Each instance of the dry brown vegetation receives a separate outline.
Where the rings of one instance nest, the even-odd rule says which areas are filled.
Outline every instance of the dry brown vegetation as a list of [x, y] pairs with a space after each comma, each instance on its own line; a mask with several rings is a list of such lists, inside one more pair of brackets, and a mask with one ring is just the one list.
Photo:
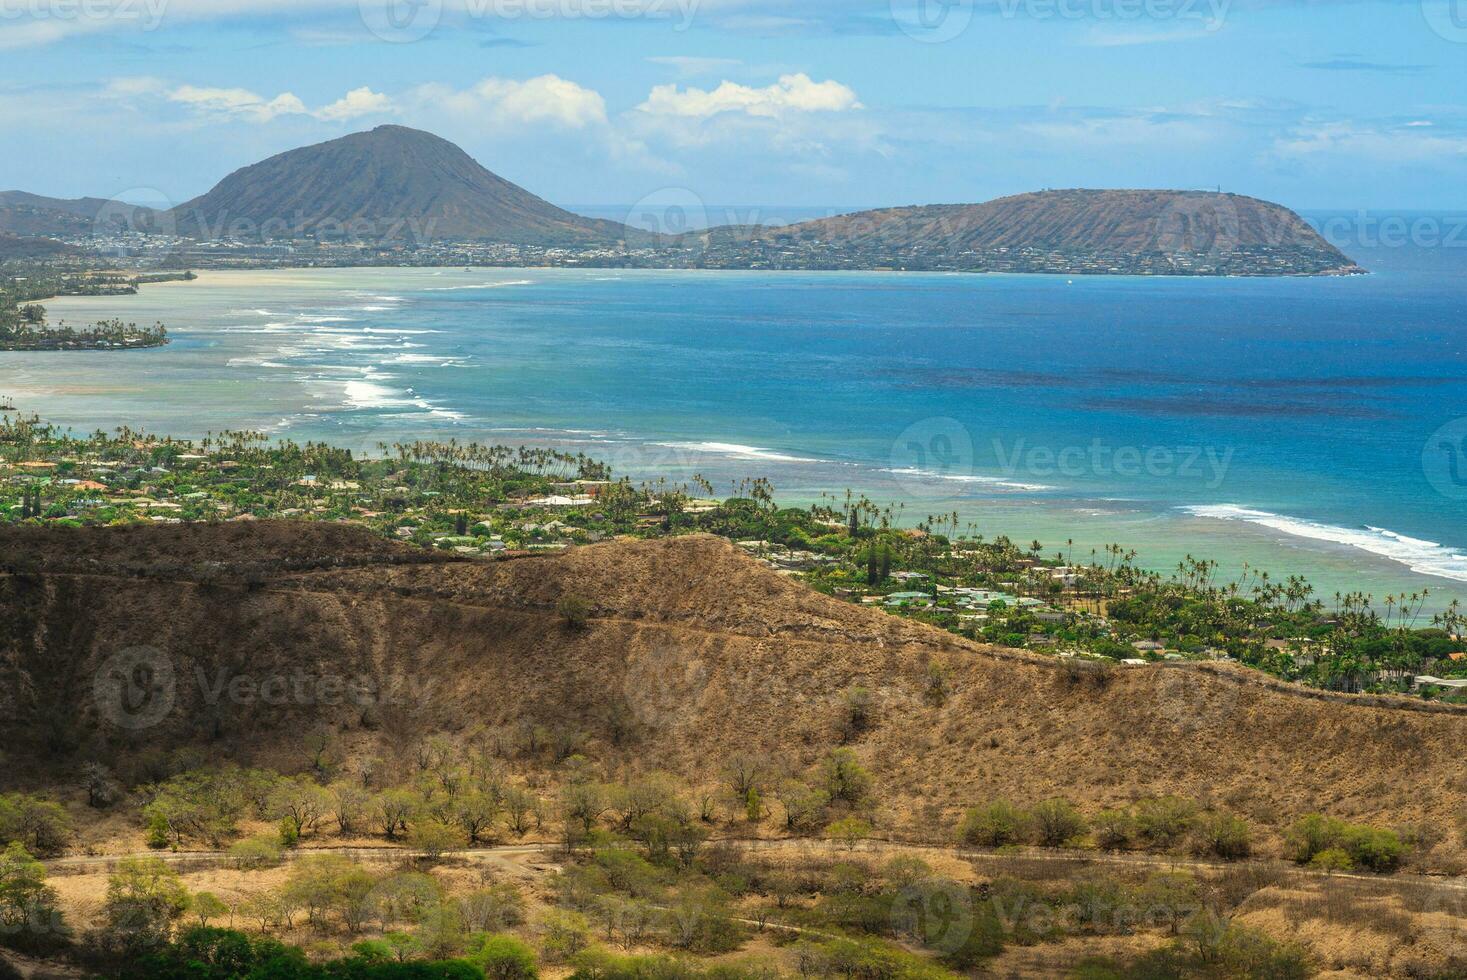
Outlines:
[[[12, 773], [40, 786], [63, 760], [115, 757], [146, 745], [198, 744], [211, 757], [298, 768], [301, 733], [329, 728], [359, 752], [387, 755], [432, 733], [544, 731], [572, 733], [574, 746], [613, 774], [661, 769], [694, 785], [715, 782], [720, 764], [734, 751], [761, 752], [809, 767], [845, 736], [874, 775], [878, 833], [932, 838], [947, 833], [963, 807], [998, 796], [1025, 802], [1063, 794], [1089, 810], [1166, 792], [1191, 797], [1274, 827], [1313, 809], [1384, 826], [1423, 822], [1450, 828], [1461, 809], [1465, 768], [1458, 751], [1467, 720], [1457, 712], [1428, 713], [1306, 697], [1239, 671], [1124, 669], [1088, 673], [1042, 657], [991, 648], [823, 596], [755, 564], [721, 539], [700, 536], [654, 541], [620, 541], [550, 556], [495, 563], [439, 561], [348, 527], [261, 524], [86, 530], [57, 535], [16, 528], [0, 532], [0, 555], [35, 572], [0, 576], [0, 680], [15, 702], [0, 721]], [[174, 706], [158, 725], [132, 731], [110, 723], [97, 702], [95, 679], [114, 652], [139, 645], [158, 650], [174, 669]], [[854, 738], [845, 728], [845, 693], [855, 686], [870, 692], [869, 718]], [[571, 595], [585, 598], [592, 612], [584, 628], [570, 628], [556, 608]], [[353, 698], [333, 685], [360, 678], [382, 693]], [[304, 687], [270, 686], [276, 679], [304, 677]]]

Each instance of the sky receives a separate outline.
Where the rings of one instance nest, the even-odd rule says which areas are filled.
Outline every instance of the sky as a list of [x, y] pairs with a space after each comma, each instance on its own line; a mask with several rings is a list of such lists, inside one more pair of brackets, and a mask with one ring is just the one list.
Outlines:
[[709, 207], [824, 208], [976, 201], [1050, 186], [1221, 188], [1307, 209], [1467, 210], [1467, 0], [455, 0], [0, 0], [0, 187], [62, 197], [97, 196], [154, 204], [179, 203], [204, 192], [227, 173], [277, 152], [390, 122], [425, 129], [458, 143], [489, 169], [560, 205], [636, 206], [641, 202]]

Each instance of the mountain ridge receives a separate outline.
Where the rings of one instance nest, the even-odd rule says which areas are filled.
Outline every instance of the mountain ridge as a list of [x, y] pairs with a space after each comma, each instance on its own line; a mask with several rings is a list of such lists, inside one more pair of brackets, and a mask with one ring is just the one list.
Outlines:
[[1233, 193], [1147, 189], [1065, 189], [1024, 193], [975, 204], [940, 204], [873, 209], [777, 227], [755, 225], [664, 235], [566, 211], [486, 169], [457, 145], [428, 132], [399, 125], [385, 125], [273, 155], [232, 172], [205, 193], [163, 213], [94, 198], [56, 199], [16, 192], [0, 193], [0, 233], [28, 236], [78, 237], [117, 230], [175, 232], [190, 239], [251, 241], [315, 239], [319, 245], [454, 242], [549, 248], [616, 249], [591, 264], [673, 267], [1055, 272], [1067, 274], [1336, 275], [1363, 271], [1293, 211], [1279, 204]]
[[433, 134], [395, 124], [289, 150], [234, 171], [205, 193], [169, 211], [182, 235], [201, 238], [321, 235], [362, 239], [403, 238], [414, 240], [490, 240], [521, 243], [586, 243], [619, 240], [624, 230], [618, 223], [581, 217], [553, 205], [484, 168], [459, 147]]
[[[1062, 795], [1093, 808], [1169, 793], [1226, 803], [1229, 809], [1274, 826], [1326, 805], [1332, 815], [1384, 824], [1455, 819], [1467, 770], [1452, 751], [1462, 732], [1464, 709], [1408, 710], [1408, 699], [1310, 692], [1255, 677], [1236, 665], [1096, 669], [1028, 652], [997, 648], [826, 596], [768, 570], [724, 540], [704, 535], [645, 541], [624, 540], [510, 561], [471, 561], [388, 542], [350, 526], [261, 521], [235, 524], [53, 530], [0, 529], [0, 669], [14, 700], [0, 716], [0, 733], [19, 759], [106, 758], [141, 743], [205, 746], [264, 763], [298, 753], [300, 733], [328, 727], [366, 756], [476, 725], [495, 730], [573, 725], [584, 736], [583, 751], [606, 766], [669, 771], [693, 785], [711, 784], [732, 747], [810, 767], [836, 746], [851, 747], [873, 771], [883, 826], [899, 829], [940, 824], [922, 811], [934, 807], [949, 823], [968, 805], [997, 797], [1027, 802]], [[141, 647], [166, 659], [176, 683], [166, 716], [138, 731], [109, 724], [96, 680], [116, 653]], [[400, 688], [405, 697], [371, 703], [219, 700], [200, 679], [297, 677], [364, 678], [374, 691]], [[871, 694], [870, 724], [854, 741], [841, 733], [844, 694], [857, 685]], [[556, 609], [567, 593], [587, 597], [591, 613], [582, 628], [569, 628]], [[947, 677], [942, 698], [930, 696], [934, 667]]]
[[[1232, 193], [1154, 189], [1100, 189], [1078, 188], [1020, 193], [976, 204], [921, 205], [867, 210], [758, 231], [756, 236], [782, 243], [874, 253], [958, 256], [1024, 250], [1072, 255], [1085, 271], [1114, 271], [1104, 264], [1115, 257], [1156, 257], [1157, 262], [1185, 268], [1236, 259], [1258, 263], [1273, 259], [1289, 264], [1296, 274], [1346, 274], [1361, 271], [1355, 263], [1316, 232], [1296, 212], [1272, 202]], [[710, 233], [715, 240], [723, 229]]]

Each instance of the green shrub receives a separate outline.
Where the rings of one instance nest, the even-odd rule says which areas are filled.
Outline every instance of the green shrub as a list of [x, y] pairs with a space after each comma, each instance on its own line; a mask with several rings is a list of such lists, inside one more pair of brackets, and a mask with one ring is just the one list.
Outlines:
[[283, 861], [284, 849], [277, 838], [266, 836], [257, 836], [238, 841], [229, 848], [227, 853], [231, 863], [240, 870], [257, 870], [279, 865]]
[[1295, 822], [1286, 833], [1286, 844], [1294, 860], [1301, 864], [1310, 862], [1320, 852], [1337, 847], [1348, 825], [1342, 821], [1316, 813], [1304, 816]]
[[958, 836], [961, 843], [972, 846], [1000, 847], [1017, 842], [1025, 835], [1028, 819], [1026, 814], [1008, 802], [1000, 799], [980, 808], [974, 808], [967, 811], [959, 825]]
[[849, 816], [833, 822], [826, 828], [825, 834], [828, 839], [840, 843], [849, 850], [854, 849], [857, 844], [871, 835], [872, 827], [868, 822], [858, 817]]
[[1143, 800], [1137, 805], [1135, 821], [1137, 835], [1148, 847], [1161, 850], [1169, 850], [1181, 842], [1191, 828], [1198, 806], [1192, 801], [1176, 796], [1164, 796]]
[[1036, 843], [1049, 847], [1058, 847], [1083, 834], [1086, 829], [1085, 819], [1069, 801], [1056, 798], [1044, 801], [1034, 807], [1030, 815], [1031, 832]]
[[589, 928], [584, 917], [574, 912], [555, 910], [549, 910], [542, 919], [543, 938], [542, 951], [547, 960], [553, 962], [568, 962], [591, 945]]
[[1399, 867], [1405, 856], [1406, 848], [1395, 831], [1353, 825], [1348, 831], [1343, 842], [1345, 850], [1357, 866], [1372, 871], [1382, 873], [1393, 871]]
[[953, 975], [924, 958], [884, 942], [840, 938], [817, 944], [803, 943], [798, 947], [799, 972], [805, 976], [822, 975], [873, 980], [945, 980]]
[[505, 935], [489, 935], [481, 938], [464, 958], [482, 969], [487, 980], [536, 980], [538, 973], [536, 957], [530, 948], [515, 938]]
[[29, 853], [42, 856], [53, 855], [63, 850], [72, 832], [71, 820], [67, 812], [60, 804], [37, 797], [20, 794], [0, 795], [0, 845], [16, 842], [21, 843]]
[[[1313, 863], [1320, 854], [1329, 851], [1342, 851], [1354, 866], [1381, 873], [1397, 870], [1408, 849], [1395, 831], [1349, 824], [1344, 821], [1319, 814], [1310, 814], [1294, 822], [1285, 838], [1293, 859], [1300, 864]], [[1338, 866], [1339, 856], [1331, 856], [1325, 860], [1325, 866]]]
[[588, 624], [592, 609], [590, 601], [583, 596], [572, 594], [563, 595], [558, 601], [556, 608], [557, 613], [561, 618], [567, 629], [578, 631], [584, 629]]
[[1246, 821], [1236, 816], [1220, 813], [1207, 813], [1196, 819], [1193, 830], [1193, 849], [1196, 854], [1205, 856], [1210, 855], [1226, 860], [1236, 860], [1247, 857], [1251, 852], [1251, 829]]
[[1223, 933], [1214, 951], [1215, 961], [1221, 968], [1223, 975], [1268, 980], [1303, 980], [1312, 974], [1308, 959], [1303, 949], [1292, 944], [1278, 942], [1260, 932], [1231, 923]]
[[1353, 869], [1354, 864], [1348, 852], [1338, 848], [1328, 848], [1316, 853], [1308, 862], [1311, 867], [1328, 872], [1339, 870], [1346, 871]]
[[1127, 810], [1107, 809], [1098, 813], [1092, 821], [1092, 829], [1097, 845], [1103, 850], [1113, 851], [1125, 849], [1131, 842], [1135, 831], [1135, 820]]

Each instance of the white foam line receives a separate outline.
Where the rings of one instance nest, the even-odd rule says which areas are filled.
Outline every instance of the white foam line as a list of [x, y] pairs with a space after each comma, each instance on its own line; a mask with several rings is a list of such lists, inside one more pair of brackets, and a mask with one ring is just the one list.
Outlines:
[[532, 280], [509, 280], [500, 282], [459, 285], [444, 287], [425, 287], [425, 291], [454, 291], [490, 289], [514, 286], [534, 285]]
[[1350, 528], [1290, 517], [1234, 504], [1186, 506], [1183, 510], [1197, 517], [1251, 523], [1295, 537], [1347, 546], [1402, 564], [1419, 574], [1467, 582], [1467, 554], [1439, 543], [1410, 537], [1387, 529], [1366, 525], [1359, 528]]
[[1050, 485], [1017, 482], [996, 477], [967, 474], [950, 474], [924, 470], [915, 467], [887, 468], [880, 471], [895, 475], [917, 477], [923, 479], [940, 480], [958, 483], [972, 484], [1019, 491], [1038, 492], [1056, 489]]
[[756, 461], [802, 463], [822, 463], [828, 461], [819, 459], [792, 455], [754, 446], [732, 443], [710, 441], [706, 442], [665, 442], [653, 444], [661, 447], [685, 450], [704, 454], [725, 456], [730, 458]]

